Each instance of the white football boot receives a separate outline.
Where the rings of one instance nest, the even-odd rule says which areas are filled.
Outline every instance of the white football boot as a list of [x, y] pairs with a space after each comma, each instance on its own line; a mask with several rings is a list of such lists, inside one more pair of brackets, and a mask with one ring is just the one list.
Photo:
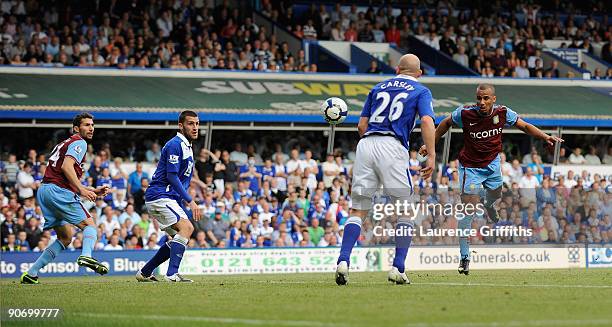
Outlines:
[[147, 277], [143, 275], [141, 271], [139, 270], [135, 276], [137, 281], [140, 282], [158, 282], [159, 280], [153, 275]]
[[341, 261], [337, 266], [335, 277], [335, 280], [338, 285], [345, 285], [348, 283], [349, 277], [348, 279], [349, 270], [348, 263], [345, 261]]
[[399, 285], [406, 284], [410, 284], [410, 282], [405, 272], [404, 273], [400, 273], [397, 267], [392, 267], [388, 274], [388, 281]]
[[186, 278], [181, 275], [177, 273], [171, 276], [164, 276], [164, 279], [168, 282], [176, 282], [193, 283], [193, 280]]

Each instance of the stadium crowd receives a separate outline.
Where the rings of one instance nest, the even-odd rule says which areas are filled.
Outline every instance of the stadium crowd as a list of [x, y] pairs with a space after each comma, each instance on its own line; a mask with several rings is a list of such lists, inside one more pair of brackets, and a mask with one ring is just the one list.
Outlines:
[[[544, 67], [542, 52], [546, 47], [544, 40], [568, 40], [559, 47], [582, 49], [593, 55], [593, 43], [604, 43], [601, 53], [601, 58], [611, 64], [612, 26], [607, 24], [607, 10], [603, 2], [592, 3], [550, 2], [542, 5], [557, 5], [543, 8], [532, 2], [489, 2], [469, 3], [469, 9], [456, 6], [457, 1], [439, 1], [436, 6], [424, 7], [417, 5], [399, 10], [390, 5], [378, 7], [359, 7], [355, 4], [343, 6], [337, 2], [331, 11], [326, 5], [311, 4], [310, 8], [299, 15], [294, 13], [294, 8], [283, 1], [265, 2], [262, 13], [302, 38], [354, 42], [393, 42], [406, 51], [410, 50], [409, 36], [421, 36], [425, 44], [442, 52], [461, 64], [470, 68], [485, 77], [499, 76], [553, 78], [574, 76], [560, 76], [557, 62], [552, 62], [549, 67]], [[596, 69], [591, 72], [595, 79], [612, 79], [612, 68], [605, 71]], [[603, 22], [593, 18], [593, 15], [603, 15]], [[560, 15], [570, 13], [566, 20], [561, 19]], [[578, 19], [578, 14], [589, 15], [584, 19]]]
[[286, 42], [278, 42], [275, 35], [254, 23], [249, 10], [243, 7], [230, 7], [227, 0], [214, 7], [208, 5], [210, 1], [105, 1], [78, 3], [43, 1], [1, 1], [1, 38], [0, 65], [59, 67], [72, 66], [85, 67], [200, 69], [204, 70], [213, 69], [263, 71], [300, 71], [317, 72], [317, 65], [306, 65], [304, 50], [292, 54]]
[[[244, 152], [241, 144], [237, 143], [233, 150], [199, 150], [194, 153], [196, 161], [193, 180], [189, 191], [201, 208], [204, 219], [194, 223], [195, 229], [188, 248], [217, 248], [338, 246], [342, 241], [344, 221], [349, 217], [351, 174], [351, 163], [354, 153], [335, 152], [319, 162], [308, 149], [296, 147], [282, 151], [280, 144], [264, 158], [249, 144]], [[471, 244], [490, 243], [572, 243], [579, 242], [608, 243], [612, 238], [612, 182], [580, 168], [583, 163], [612, 165], [612, 146], [605, 155], [600, 157], [593, 149], [584, 157], [579, 147], [561, 161], [576, 165], [576, 169], [554, 179], [545, 173], [540, 156], [534, 151], [520, 162], [517, 158], [508, 161], [503, 153], [501, 166], [504, 182], [503, 200], [500, 204], [501, 226], [522, 226], [534, 230], [533, 237], [472, 237]], [[97, 250], [156, 249], [166, 239], [157, 222], [146, 213], [144, 194], [160, 154], [160, 146], [154, 142], [146, 152], [147, 162], [129, 162], [118, 156], [113, 157], [108, 144], [94, 152], [93, 146], [88, 149], [83, 184], [95, 186], [109, 185], [113, 192], [95, 202], [83, 202], [98, 226]], [[42, 231], [43, 217], [35, 196], [46, 169], [46, 157], [33, 149], [23, 159], [12, 153], [0, 162], [0, 178], [2, 185], [0, 196], [0, 220], [2, 251], [41, 251], [55, 238], [54, 231]], [[445, 204], [458, 203], [460, 189], [456, 160], [440, 167], [434, 179], [423, 180], [418, 176], [420, 164], [412, 150], [409, 170], [413, 175], [415, 190], [414, 201]], [[414, 217], [415, 224], [424, 228], [456, 228], [457, 224], [452, 212], [423, 212]], [[392, 244], [393, 238], [374, 235], [374, 226], [393, 227], [394, 217], [386, 217], [380, 220], [366, 219], [359, 243], [363, 245]], [[456, 238], [416, 236], [413, 241], [416, 245], [457, 244]], [[82, 244], [82, 232], [76, 232], [70, 250], [79, 249]], [[492, 224], [482, 216], [477, 216], [473, 223], [474, 228]]]
[[[253, 70], [258, 71], [318, 71], [316, 64], [307, 64], [304, 49], [292, 54], [287, 43], [278, 40], [276, 35], [256, 24], [244, 1], [231, 8], [229, 1], [215, 2], [201, 0], [185, 1], [104, 1], [81, 3], [42, 1], [5, 0], [1, 2], [0, 30], [1, 36], [0, 65], [59, 67], [69, 66], [90, 67]], [[355, 5], [330, 7], [314, 4], [300, 15], [294, 14], [294, 6], [285, 1], [262, 1], [262, 13], [298, 37], [308, 40], [323, 39], [339, 41], [393, 42], [410, 51], [409, 36], [422, 36], [425, 43], [484, 76], [542, 77], [551, 78], [573, 76], [560, 76], [557, 61], [544, 68], [542, 56], [545, 40], [568, 40], [560, 47], [577, 48], [593, 53], [593, 43], [605, 43], [601, 52], [602, 59], [612, 64], [611, 46], [612, 28], [604, 17], [603, 23], [591, 16], [608, 12], [603, 2], [594, 3], [590, 8], [588, 3], [557, 2], [557, 7], [544, 7], [520, 2], [512, 7], [505, 2], [470, 4], [469, 9], [458, 7], [455, 1], [440, 1], [436, 6], [424, 7], [416, 4], [410, 9], [394, 10], [392, 5], [362, 10]], [[612, 79], [612, 68], [604, 72], [596, 69], [591, 72], [594, 79]], [[560, 18], [560, 13], [570, 13], [566, 20]], [[577, 14], [588, 14], [586, 19], [578, 18]], [[381, 70], [374, 66], [371, 71], [377, 74]]]

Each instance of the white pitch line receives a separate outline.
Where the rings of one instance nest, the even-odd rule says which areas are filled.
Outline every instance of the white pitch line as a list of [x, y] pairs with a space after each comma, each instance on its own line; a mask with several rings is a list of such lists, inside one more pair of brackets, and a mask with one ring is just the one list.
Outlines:
[[595, 320], [536, 320], [514, 321], [484, 322], [471, 322], [449, 323], [412, 323], [401, 325], [405, 327], [513, 327], [532, 326], [536, 327], [541, 326], [582, 326], [586, 324], [593, 325], [608, 325], [612, 324], [612, 320], [608, 319], [599, 319]]
[[[75, 313], [72, 315], [92, 318], [121, 319], [163, 320], [193, 322], [211, 322], [223, 324], [265, 325], [292, 326], [319, 326], [332, 327], [349, 326], [349, 324], [333, 323], [327, 323], [315, 321], [287, 320], [242, 319], [238, 318], [210, 317], [194, 316], [148, 315], [108, 314], [86, 313]], [[449, 323], [440, 322], [432, 323], [413, 323], [401, 324], [401, 326], [408, 327], [511, 327], [532, 326], [536, 327], [541, 326], [581, 326], [586, 324], [593, 325], [608, 325], [612, 324], [612, 320], [608, 319], [597, 319], [595, 320], [535, 320], [513, 321], [483, 322], [471, 322]]]
[[[441, 286], [471, 286], [494, 287], [514, 287], [537, 288], [591, 288], [596, 289], [607, 288], [612, 288], [612, 285], [568, 285], [546, 284], [506, 284], [484, 283], [469, 283], [447, 282], [415, 282], [410, 285], [415, 286], [423, 285], [434, 286], [438, 285]], [[334, 285], [334, 281], [325, 281], [321, 280], [315, 281], [286, 281], [272, 280], [270, 281], [248, 281], [251, 283], [276, 284], [327, 284]], [[381, 282], [354, 282], [357, 284], [384, 284]]]
[[496, 287], [517, 287], [540, 288], [593, 288], [597, 289], [602, 288], [612, 288], [612, 285], [568, 285], [546, 284], [505, 284], [483, 283], [466, 283], [444, 282], [417, 282], [412, 285], [430, 285], [453, 286], [473, 286]]
[[291, 320], [277, 320], [255, 319], [234, 318], [220, 317], [190, 316], [155, 315], [140, 315], [118, 314], [81, 313], [75, 313], [71, 315], [92, 318], [119, 319], [131, 319], [154, 320], [184, 321], [187, 322], [209, 322], [223, 324], [236, 324], [264, 326], [274, 325], [281, 326], [288, 326], [295, 327], [299, 326], [332, 327], [348, 327], [348, 324], [333, 323], [329, 322], [329, 323], [317, 321]]

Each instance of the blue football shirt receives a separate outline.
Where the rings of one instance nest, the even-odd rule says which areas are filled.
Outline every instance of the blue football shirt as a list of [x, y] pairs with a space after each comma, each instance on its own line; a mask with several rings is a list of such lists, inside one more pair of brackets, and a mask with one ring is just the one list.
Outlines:
[[193, 154], [190, 142], [181, 134], [177, 132], [177, 135], [167, 142], [164, 146], [161, 152], [161, 157], [155, 172], [152, 177], [151, 183], [145, 193], [145, 201], [153, 201], [162, 198], [174, 199], [181, 204], [181, 198], [180, 194], [173, 190], [168, 180], [167, 175], [168, 172], [173, 172], [177, 174], [184, 189], [188, 190], [191, 180], [194, 163]]
[[417, 113], [421, 118], [428, 116], [435, 118], [433, 110], [433, 101], [431, 91], [426, 87], [419, 83], [415, 77], [404, 75], [400, 75], [377, 84], [370, 92], [366, 100], [361, 116], [369, 118], [368, 126], [364, 135], [368, 135], [374, 133], [394, 136], [399, 140], [405, 148], [409, 149], [409, 137], [416, 123]]

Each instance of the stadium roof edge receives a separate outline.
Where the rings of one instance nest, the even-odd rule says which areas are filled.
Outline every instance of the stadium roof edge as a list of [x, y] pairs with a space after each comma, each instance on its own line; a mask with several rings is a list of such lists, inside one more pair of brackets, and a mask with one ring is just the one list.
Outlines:
[[[90, 76], [145, 77], [186, 78], [226, 78], [247, 79], [286, 80], [331, 82], [341, 79], [346, 82], [379, 82], [394, 75], [351, 74], [325, 73], [293, 73], [281, 72], [277, 73], [261, 72], [220, 71], [216, 70], [206, 71], [202, 70], [166, 69], [128, 69], [65, 67], [61, 68], [45, 67], [28, 67], [0, 66], [0, 74], [16, 74]], [[497, 85], [540, 86], [583, 87], [612, 88], [612, 81], [604, 80], [560, 79], [538, 79], [496, 78], [444, 76], [424, 76], [419, 79], [423, 84], [467, 84], [490, 83]]]

